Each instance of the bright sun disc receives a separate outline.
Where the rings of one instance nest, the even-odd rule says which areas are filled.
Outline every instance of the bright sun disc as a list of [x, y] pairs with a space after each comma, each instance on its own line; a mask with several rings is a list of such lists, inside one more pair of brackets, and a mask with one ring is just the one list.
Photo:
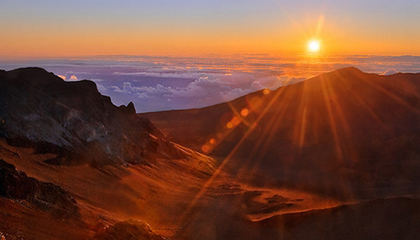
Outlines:
[[308, 45], [308, 49], [309, 51], [314, 53], [319, 51], [320, 49], [320, 45], [319, 41], [313, 40], [309, 42]]

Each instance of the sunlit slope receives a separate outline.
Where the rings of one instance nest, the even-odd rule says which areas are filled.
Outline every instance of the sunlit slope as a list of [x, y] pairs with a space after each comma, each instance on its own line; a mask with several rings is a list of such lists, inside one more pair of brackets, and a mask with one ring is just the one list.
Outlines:
[[297, 187], [347, 198], [371, 197], [417, 193], [420, 170], [419, 156], [420, 122], [420, 74], [397, 74], [390, 76], [384, 76], [364, 73], [355, 68], [345, 68], [315, 77], [304, 82], [280, 88], [273, 92], [262, 91], [248, 95], [225, 104], [221, 104], [202, 109], [153, 113], [144, 114], [170, 137], [187, 145], [215, 156], [229, 157], [228, 161], [235, 167], [228, 168], [236, 177], [257, 184], [268, 184]]

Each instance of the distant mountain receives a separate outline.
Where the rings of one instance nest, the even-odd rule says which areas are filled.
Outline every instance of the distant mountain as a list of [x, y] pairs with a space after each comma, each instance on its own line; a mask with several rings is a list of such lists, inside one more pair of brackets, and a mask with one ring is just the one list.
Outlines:
[[420, 74], [404, 74], [400, 73], [389, 76], [364, 73], [355, 68], [345, 68], [318, 76], [297, 84], [282, 87], [275, 91], [259, 91], [226, 103], [200, 109], [148, 113], [138, 115], [148, 118], [171, 139], [185, 145], [217, 157], [226, 158], [230, 161], [230, 171], [240, 179], [244, 179], [255, 184], [272, 184], [276, 186], [286, 186], [297, 187], [346, 198], [383, 196], [391, 194], [420, 193]]
[[38, 152], [47, 152], [58, 153], [57, 158], [47, 160], [53, 164], [67, 164], [86, 163], [97, 164], [122, 163], [127, 162], [136, 163], [151, 159], [157, 156], [175, 158], [183, 154], [173, 144], [162, 139], [162, 134], [149, 120], [136, 115], [134, 105], [131, 103], [126, 106], [117, 107], [112, 104], [110, 98], [100, 94], [94, 82], [86, 80], [74, 82], [65, 82], [60, 78], [40, 68], [23, 68], [10, 71], [0, 71], [0, 137], [6, 138], [9, 144], [20, 146], [28, 146], [35, 147]]

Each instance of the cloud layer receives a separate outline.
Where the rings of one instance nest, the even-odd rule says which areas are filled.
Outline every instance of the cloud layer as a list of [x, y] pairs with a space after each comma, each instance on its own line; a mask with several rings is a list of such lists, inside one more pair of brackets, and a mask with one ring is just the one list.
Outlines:
[[229, 56], [186, 57], [185, 58], [167, 57], [127, 56], [108, 56], [74, 59], [35, 60], [23, 62], [0, 62], [0, 68], [8, 70], [19, 67], [32, 66], [39, 66], [53, 72], [68, 82], [84, 79], [94, 80], [102, 94], [110, 96], [113, 102], [117, 105], [127, 104], [133, 102], [138, 112], [157, 111], [174, 109], [199, 108], [231, 100], [251, 92], [266, 88], [275, 89], [286, 84], [292, 84], [322, 73], [344, 67], [353, 66], [357, 67], [364, 71], [381, 74], [390, 74], [398, 72], [420, 72], [420, 56], [335, 56], [313, 59], [302, 56], [237, 55]]

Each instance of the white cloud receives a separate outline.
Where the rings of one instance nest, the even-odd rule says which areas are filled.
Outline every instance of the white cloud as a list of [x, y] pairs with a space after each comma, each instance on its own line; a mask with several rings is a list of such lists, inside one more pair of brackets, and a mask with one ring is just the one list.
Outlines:
[[124, 91], [117, 86], [110, 86], [109, 88], [113, 89], [113, 92], [120, 93], [124, 93]]
[[239, 88], [235, 88], [231, 90], [226, 92], [221, 93], [223, 102], [232, 100], [244, 95], [248, 94], [249, 93], [253, 91], [250, 89], [246, 90]]
[[196, 78], [200, 77], [204, 75], [204, 73], [197, 72], [193, 72], [181, 70], [177, 72], [161, 72], [157, 71], [153, 72], [145, 72], [147, 71], [139, 72], [132, 72], [128, 73], [120, 72], [116, 72], [112, 73], [115, 75], [128, 76], [144, 76], [151, 77], [170, 78]]
[[397, 70], [393, 69], [389, 69], [387, 70], [381, 74], [386, 76], [393, 75], [399, 73]]
[[251, 90], [256, 91], [260, 89], [266, 88], [258, 81], [254, 81], [251, 85], [250, 88]]
[[107, 91], [107, 88], [105, 86], [98, 84], [97, 85], [98, 91], [103, 93]]
[[254, 90], [259, 90], [264, 88], [268, 88], [272, 90], [276, 89], [282, 86], [283, 84], [281, 79], [277, 76], [270, 76], [266, 77], [260, 78], [254, 81], [251, 85], [251, 89]]
[[[125, 102], [134, 101], [138, 105], [155, 104], [163, 106], [170, 109], [198, 107], [203, 107], [223, 102], [229, 101], [247, 94], [251, 92], [267, 88], [273, 90], [291, 82], [301, 81], [302, 79], [286, 76], [282, 76], [263, 74], [241, 73], [233, 73], [231, 74], [208, 74], [205, 76], [201, 76], [190, 82], [186, 86], [180, 87], [173, 87], [159, 83], [154, 86], [141, 86], [142, 82], [134, 80], [130, 81], [124, 81], [120, 86], [114, 85], [109, 87], [111, 92], [119, 94], [118, 98], [126, 99]], [[137, 106], [138, 111], [142, 111], [141, 107]]]

